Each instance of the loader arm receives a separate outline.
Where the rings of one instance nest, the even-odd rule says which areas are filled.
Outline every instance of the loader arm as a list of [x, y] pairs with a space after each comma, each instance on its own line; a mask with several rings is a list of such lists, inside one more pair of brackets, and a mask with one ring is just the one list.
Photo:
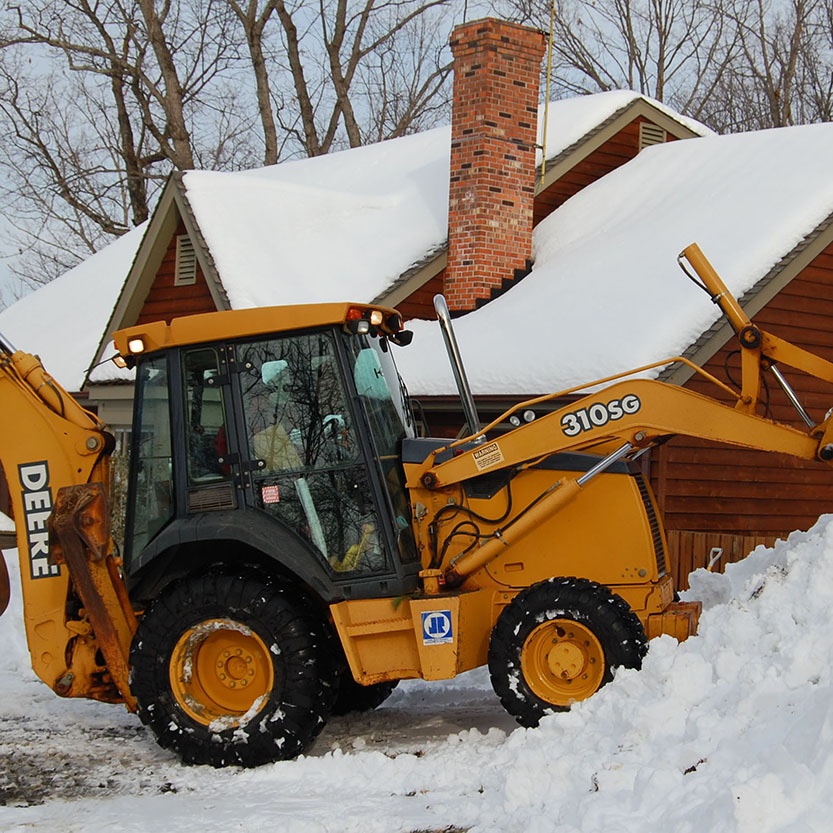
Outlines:
[[[759, 402], [763, 375], [767, 370], [773, 375], [813, 436], [819, 438], [818, 459], [828, 460], [833, 458], [833, 426], [828, 418], [818, 425], [813, 422], [777, 365], [783, 364], [833, 384], [833, 363], [759, 328], [751, 321], [697, 245], [693, 243], [680, 254], [679, 262], [686, 274], [711, 297], [712, 302], [718, 305], [735, 332], [741, 349], [742, 389], [736, 408], [755, 414]], [[694, 268], [699, 280], [690, 274], [685, 266], [686, 262]]]
[[[662, 382], [641, 379], [618, 382], [597, 393], [586, 396], [520, 427], [491, 442], [474, 445], [463, 440], [452, 445], [457, 454], [441, 463], [435, 462], [444, 449], [433, 452], [408, 487], [442, 488], [499, 468], [524, 467], [553, 454], [569, 451], [579, 451], [605, 454], [628, 442], [635, 450], [648, 448], [674, 435], [681, 434], [753, 449], [785, 453], [807, 460], [822, 459], [819, 439], [799, 430], [728, 406], [706, 396]], [[524, 410], [536, 399], [521, 403], [515, 410]], [[564, 397], [563, 392], [552, 397]]]
[[[15, 521], [27, 639], [35, 673], [61, 696], [79, 696], [133, 705], [127, 681], [127, 657], [136, 622], [113, 557], [107, 497], [110, 483], [109, 457], [113, 447], [112, 437], [94, 415], [84, 410], [43, 368], [38, 357], [14, 350], [0, 336], [0, 404], [4, 417], [4, 428], [0, 435], [0, 457], [8, 482]], [[0, 589], [0, 597], [9, 591], [7, 586]]]
[[[681, 254], [694, 268], [701, 280], [691, 278], [707, 291], [731, 323], [742, 349], [742, 385], [739, 393], [680, 356], [616, 376], [583, 384], [580, 389], [596, 388], [608, 383], [612, 384], [493, 439], [486, 439], [488, 432], [512, 415], [545, 401], [558, 401], [579, 391], [575, 388], [519, 403], [476, 434], [431, 452], [422, 465], [409, 467], [407, 486], [424, 506], [432, 505], [430, 495], [481, 475], [505, 470], [520, 472], [562, 452], [588, 452], [599, 456], [599, 463], [579, 477], [562, 477], [490, 536], [445, 567], [445, 582], [455, 587], [574, 499], [588, 481], [622, 458], [631, 457], [678, 434], [750, 449], [784, 453], [805, 460], [818, 460], [833, 466], [833, 411], [818, 425], [812, 421], [775, 364], [779, 361], [833, 384], [833, 364], [784, 340], [759, 330], [750, 320], [695, 244]], [[666, 383], [633, 377], [654, 367], [681, 361], [737, 400], [733, 408], [707, 396]], [[772, 371], [806, 424], [805, 431], [756, 415], [764, 371]], [[432, 521], [431, 513], [423, 513], [421, 523], [428, 529]]]

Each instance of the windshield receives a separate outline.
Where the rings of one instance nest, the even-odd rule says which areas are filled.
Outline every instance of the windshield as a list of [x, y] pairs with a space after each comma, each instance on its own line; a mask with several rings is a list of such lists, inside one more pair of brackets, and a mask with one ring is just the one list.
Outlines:
[[395, 524], [397, 544], [402, 561], [408, 563], [417, 561], [418, 554], [411, 526], [411, 513], [400, 456], [402, 439], [416, 435], [406, 389], [396, 369], [389, 345], [383, 337], [374, 338], [367, 335], [346, 335], [356, 389], [367, 414], [376, 449], [377, 458], [388, 494]]
[[366, 335], [352, 336], [346, 336], [353, 362], [353, 374], [358, 392], [366, 407], [379, 454], [383, 456], [397, 454], [401, 439], [415, 436], [413, 420], [405, 387], [399, 375], [388, 342], [383, 338], [374, 338]]

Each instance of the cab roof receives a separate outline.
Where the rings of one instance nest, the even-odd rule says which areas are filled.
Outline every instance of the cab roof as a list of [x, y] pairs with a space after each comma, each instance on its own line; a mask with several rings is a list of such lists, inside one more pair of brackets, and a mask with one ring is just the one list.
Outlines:
[[[325, 326], [344, 325], [350, 318], [367, 317], [372, 310], [382, 311], [385, 322], [380, 329], [385, 333], [395, 332], [401, 328], [401, 318], [398, 326], [391, 327], [389, 317], [397, 314], [395, 310], [375, 305], [348, 303], [317, 304], [278, 306], [213, 312], [175, 318], [169, 323], [162, 321], [151, 322], [117, 331], [114, 335], [114, 345], [121, 356], [153, 352], [178, 346], [295, 331]], [[135, 339], [142, 339], [143, 349], [134, 351], [127, 345]]]

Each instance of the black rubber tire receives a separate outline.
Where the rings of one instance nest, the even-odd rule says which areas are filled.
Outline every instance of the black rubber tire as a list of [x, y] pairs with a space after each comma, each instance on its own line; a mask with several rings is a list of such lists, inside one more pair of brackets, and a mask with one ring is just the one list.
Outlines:
[[[177, 581], [153, 602], [142, 618], [131, 649], [131, 688], [138, 701], [138, 712], [142, 722], [150, 727], [161, 747], [173, 750], [185, 763], [250, 767], [297, 756], [311, 744], [326, 723], [337, 692], [337, 678], [331, 650], [328, 628], [305, 598], [293, 597], [294, 592], [256, 576], [213, 573]], [[217, 620], [229, 620], [243, 625], [261, 641], [272, 667], [273, 685], [256, 714], [242, 726], [223, 728], [211, 727], [189, 715], [173, 691], [170, 674], [171, 656], [181, 638], [195, 627]], [[262, 663], [268, 674], [269, 662]]]
[[342, 671], [339, 681], [339, 688], [335, 703], [332, 709], [332, 714], [338, 716], [369, 711], [378, 707], [390, 696], [398, 684], [399, 680], [381, 682], [367, 686], [357, 683], [349, 669]]
[[577, 699], [585, 699], [612, 679], [614, 668], [620, 666], [638, 669], [647, 650], [647, 641], [644, 630], [638, 618], [624, 600], [600, 584], [581, 578], [558, 577], [533, 585], [520, 593], [501, 613], [491, 635], [489, 651], [489, 669], [493, 687], [505, 709], [523, 726], [536, 727], [544, 714], [569, 710], [569, 705], [548, 702], [534, 692], [524, 674], [522, 656], [529, 639], [544, 623], [557, 621], [573, 621], [596, 638], [603, 654], [602, 670], [596, 689]]

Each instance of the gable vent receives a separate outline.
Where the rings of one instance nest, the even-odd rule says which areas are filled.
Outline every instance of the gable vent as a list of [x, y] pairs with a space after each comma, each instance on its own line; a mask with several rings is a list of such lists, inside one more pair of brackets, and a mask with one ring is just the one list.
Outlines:
[[193, 285], [196, 281], [196, 270], [197, 266], [196, 255], [193, 244], [189, 236], [187, 235], [178, 235], [176, 239], [176, 259], [174, 283], [176, 286]]
[[666, 142], [667, 137], [667, 133], [665, 129], [654, 124], [645, 122], [641, 122], [639, 126], [639, 151], [652, 145], [660, 144]]

